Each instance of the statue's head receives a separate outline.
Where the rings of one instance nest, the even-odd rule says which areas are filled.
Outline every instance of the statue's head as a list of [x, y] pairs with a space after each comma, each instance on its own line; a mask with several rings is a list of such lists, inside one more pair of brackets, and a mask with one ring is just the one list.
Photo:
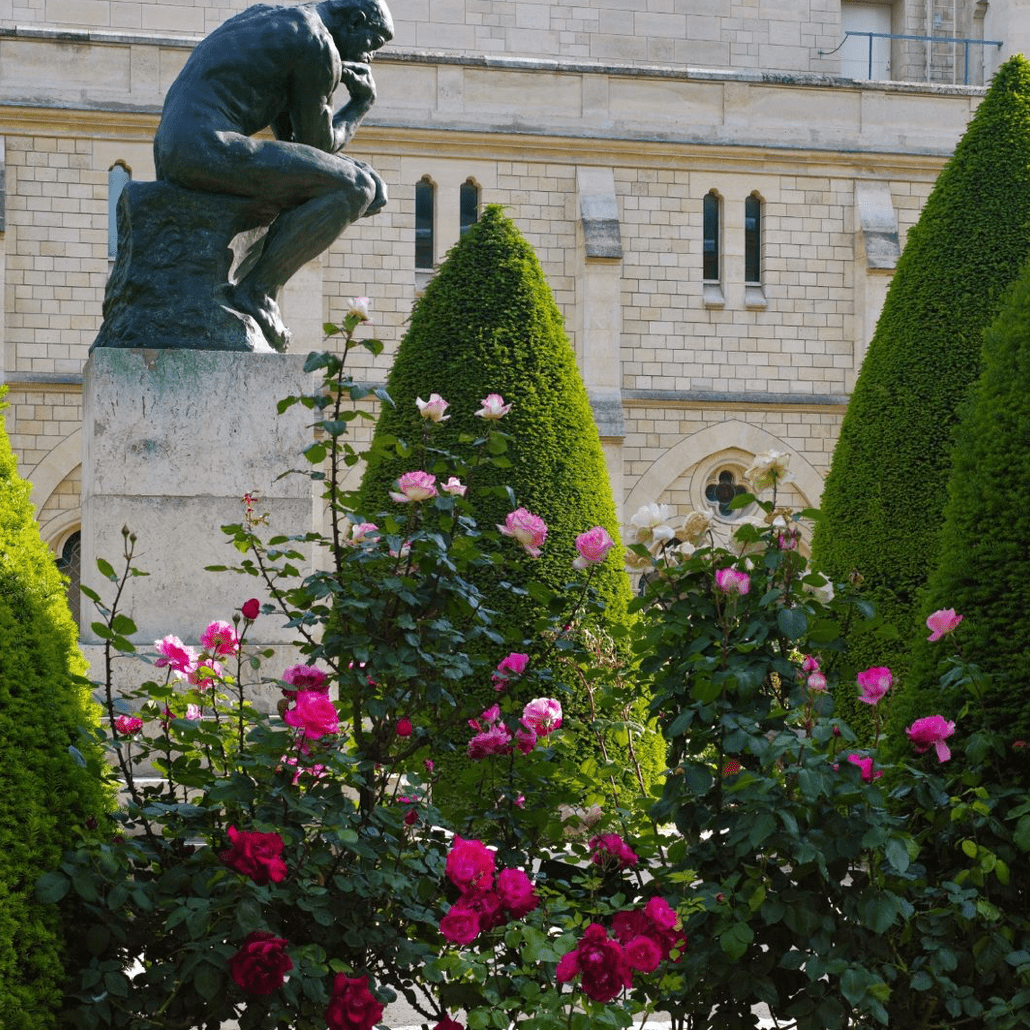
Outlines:
[[393, 37], [394, 31], [393, 21], [385, 0], [324, 0], [316, 6], [319, 14], [331, 33], [343, 60], [365, 63], [371, 60], [374, 53]]

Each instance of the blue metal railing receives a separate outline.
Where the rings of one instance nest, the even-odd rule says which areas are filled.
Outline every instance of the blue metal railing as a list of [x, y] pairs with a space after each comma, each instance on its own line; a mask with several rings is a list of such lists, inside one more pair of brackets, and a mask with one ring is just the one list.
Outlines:
[[871, 80], [873, 76], [873, 40], [878, 38], [891, 40], [914, 41], [943, 44], [962, 45], [964, 50], [964, 85], [969, 85], [969, 60], [970, 46], [991, 46], [1002, 47], [1002, 41], [955, 37], [899, 34], [857, 31], [848, 30], [844, 32], [845, 38], [834, 51], [819, 51], [821, 57], [836, 52], [846, 41], [848, 37], [867, 37], [869, 41], [868, 76]]

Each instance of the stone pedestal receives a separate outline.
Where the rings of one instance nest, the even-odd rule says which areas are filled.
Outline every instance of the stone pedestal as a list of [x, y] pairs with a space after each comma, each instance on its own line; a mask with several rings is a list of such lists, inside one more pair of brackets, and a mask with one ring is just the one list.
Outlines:
[[[244, 521], [243, 494], [257, 495], [256, 512], [270, 515], [261, 535], [302, 534], [314, 529], [322, 507], [308, 476], [277, 477], [290, 468], [309, 468], [302, 452], [313, 440], [311, 411], [299, 404], [278, 416], [275, 405], [284, 397], [312, 391], [315, 377], [303, 372], [304, 356], [188, 350], [105, 349], [93, 350], [84, 372], [82, 543], [82, 582], [110, 600], [113, 585], [99, 578], [95, 558], [103, 557], [119, 570], [123, 551], [122, 526], [137, 534], [136, 565], [150, 575], [131, 580], [120, 606], [138, 624], [137, 644], [143, 647], [171, 632], [190, 644], [215, 619], [228, 620], [249, 596], [267, 600], [262, 581], [255, 577], [203, 571], [206, 565], [235, 565], [243, 558], [219, 527]], [[263, 643], [286, 643], [293, 638], [277, 618], [263, 615], [252, 635]], [[84, 617], [83, 643], [98, 641]]]

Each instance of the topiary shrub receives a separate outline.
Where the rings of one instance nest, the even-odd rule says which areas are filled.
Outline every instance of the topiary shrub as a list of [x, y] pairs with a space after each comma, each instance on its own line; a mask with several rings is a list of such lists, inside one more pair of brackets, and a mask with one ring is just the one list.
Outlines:
[[[912, 633], [912, 606], [934, 563], [957, 412], [979, 372], [982, 332], [998, 312], [1005, 289], [1015, 279], [1030, 249], [1030, 61], [1018, 54], [1002, 66], [911, 230], [845, 415], [822, 497], [823, 517], [813, 537], [814, 562], [836, 580], [857, 571], [885, 619], [899, 628], [898, 642], [888, 649], [878, 640], [855, 658], [857, 665], [892, 665], [904, 688], [905, 646]], [[859, 715], [850, 695], [841, 699], [842, 714], [857, 724]]]
[[84, 742], [83, 727], [96, 726], [96, 713], [84, 680], [86, 665], [76, 646], [76, 629], [69, 612], [62, 579], [34, 521], [28, 485], [19, 478], [8, 439], [0, 423], [0, 856], [0, 1025], [6, 1030], [42, 1030], [53, 1025], [62, 994], [65, 941], [59, 907], [36, 899], [36, 880], [59, 865], [63, 850], [86, 837], [106, 809], [98, 753]]
[[[512, 409], [497, 425], [510, 435], [507, 468], [479, 467], [470, 472], [468, 496], [480, 528], [491, 530], [518, 506], [544, 518], [549, 531], [539, 559], [530, 557], [514, 544], [505, 551], [505, 562], [476, 584], [485, 594], [499, 632], [509, 631], [513, 646], [536, 634], [537, 621], [547, 616], [546, 603], [523, 591], [533, 578], [559, 593], [578, 575], [572, 567], [576, 536], [599, 524], [618, 542], [616, 511], [600, 441], [588, 399], [560, 313], [535, 254], [512, 221], [496, 206], [489, 206], [450, 253], [415, 308], [388, 379], [388, 391], [396, 406], [384, 410], [377, 425], [373, 453], [361, 487], [361, 510], [370, 517], [390, 505], [389, 492], [397, 478], [421, 456], [429, 465], [433, 457], [376, 446], [397, 437], [413, 448], [421, 443], [426, 428], [415, 401], [436, 392], [446, 398], [448, 420], [432, 425], [432, 446], [459, 452], [461, 438], [483, 436], [483, 421], [474, 414], [489, 394], [500, 394]], [[591, 579], [604, 610], [601, 631], [624, 624], [632, 589], [616, 550]], [[659, 743], [653, 738], [642, 743], [644, 764], [654, 770], [660, 767]], [[470, 699], [470, 707], [491, 705], [496, 697], [487, 681], [480, 695]], [[587, 705], [574, 679], [569, 679], [573, 708], [585, 715]], [[548, 642], [538, 637], [531, 659], [547, 652]], [[515, 505], [501, 487], [513, 486]]]
[[[937, 564], [918, 607], [919, 625], [910, 643], [913, 657], [909, 683], [896, 700], [891, 720], [895, 740], [904, 747], [904, 727], [923, 715], [940, 714], [955, 720], [968, 696], [968, 689], [941, 690], [936, 663], [941, 656], [941, 645], [927, 642], [928, 632], [922, 620], [934, 610], [953, 609], [964, 616], [949, 652], [957, 643], [963, 658], [991, 676], [982, 700], [987, 726], [1010, 742], [1030, 740], [1030, 703], [1024, 686], [1030, 682], [1030, 513], [1030, 407], [1030, 262], [1026, 263], [998, 318], [984, 334], [983, 371], [958, 424]], [[1011, 766], [1024, 781], [1030, 771], [1026, 747], [1010, 751]]]

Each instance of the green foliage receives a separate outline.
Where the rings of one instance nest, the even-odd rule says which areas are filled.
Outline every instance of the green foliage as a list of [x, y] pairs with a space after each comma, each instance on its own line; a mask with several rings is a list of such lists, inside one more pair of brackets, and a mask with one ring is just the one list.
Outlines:
[[[480, 527], [502, 526], [508, 514], [520, 506], [543, 518], [549, 529], [541, 557], [533, 559], [512, 543], [504, 552], [503, 566], [481, 570], [473, 576], [501, 634], [532, 637], [538, 620], [548, 619], [547, 607], [526, 588], [533, 581], [560, 593], [573, 577], [576, 535], [600, 524], [618, 542], [616, 513], [603, 453], [586, 392], [556, 304], [534, 251], [498, 205], [488, 207], [448, 256], [416, 306], [387, 382], [395, 406], [384, 409], [376, 428], [376, 444], [361, 487], [360, 509], [368, 515], [390, 505], [389, 491], [400, 474], [419, 467], [436, 472], [436, 450], [455, 450], [460, 441], [482, 437], [485, 422], [474, 414], [489, 393], [501, 394], [512, 407], [501, 423], [508, 445], [501, 462], [467, 470], [468, 497]], [[616, 560], [599, 568], [591, 583], [602, 608], [600, 631], [625, 623], [630, 591], [628, 577]], [[449, 401], [447, 421], [430, 423], [420, 417], [415, 401], [434, 392]], [[583, 715], [588, 707], [575, 674], [558, 670], [558, 676], [574, 694], [567, 701], [571, 710]], [[646, 767], [653, 771], [662, 765], [657, 740], [642, 740]], [[549, 640], [539, 637], [528, 645], [533, 660], [552, 650]], [[489, 683], [476, 695], [484, 707], [493, 702]], [[505, 649], [490, 645], [494, 663], [504, 657]]]
[[28, 484], [20, 479], [6, 434], [0, 425], [0, 856], [0, 1025], [7, 1030], [39, 1030], [52, 1025], [62, 977], [64, 938], [58, 906], [39, 902], [34, 895], [35, 879], [58, 865], [63, 848], [88, 833], [87, 821], [101, 819], [105, 806], [98, 753], [84, 741], [83, 730], [97, 722], [82, 675], [86, 668], [76, 645], [76, 630], [70, 615], [61, 577], [34, 521]]
[[[1030, 512], [1026, 497], [1030, 480], [1030, 408], [1030, 267], [1028, 263], [1008, 296], [1000, 315], [984, 335], [983, 371], [958, 426], [940, 544], [940, 558], [918, 610], [921, 616], [946, 607], [966, 616], [954, 634], [964, 657], [989, 677], [977, 702], [985, 709], [988, 725], [1011, 742], [1030, 741], [1030, 702], [1019, 685], [1030, 683], [1030, 653], [1026, 645], [1030, 624]], [[943, 644], [927, 642], [927, 631], [921, 622], [910, 644], [914, 656], [912, 680], [900, 703], [895, 724], [899, 741], [912, 718], [935, 713], [955, 719], [970, 698], [957, 684], [944, 691], [939, 688], [937, 664]], [[1025, 785], [1030, 770], [1025, 749], [1012, 750], [1008, 776], [1015, 774]]]
[[[866, 595], [875, 599], [886, 621], [896, 625], [901, 635], [891, 653], [877, 651], [883, 663], [903, 673], [906, 645], [912, 634], [912, 605], [934, 564], [954, 430], [960, 407], [979, 372], [982, 332], [999, 310], [1006, 287], [1015, 279], [1030, 249], [1030, 61], [1018, 54], [1001, 67], [954, 154], [941, 173], [916, 225], [911, 229], [846, 413], [822, 498], [824, 516], [813, 541], [813, 557], [835, 580], [847, 577], [854, 569], [863, 576]], [[870, 649], [865, 664], [875, 664]]]

